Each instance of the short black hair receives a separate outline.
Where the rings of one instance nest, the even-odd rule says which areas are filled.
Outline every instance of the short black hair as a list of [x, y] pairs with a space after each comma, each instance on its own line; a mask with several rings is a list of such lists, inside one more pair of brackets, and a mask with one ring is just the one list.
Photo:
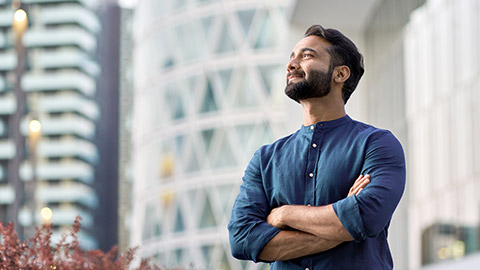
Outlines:
[[326, 29], [319, 25], [311, 25], [306, 31], [304, 35], [305, 37], [312, 36], [317, 36], [323, 38], [331, 44], [328, 51], [331, 56], [331, 66], [333, 67], [343, 65], [349, 66], [350, 72], [350, 77], [346, 80], [342, 89], [342, 95], [345, 105], [354, 91], [364, 73], [364, 68], [363, 57], [354, 43], [348, 38], [340, 32], [338, 30], [330, 28]]

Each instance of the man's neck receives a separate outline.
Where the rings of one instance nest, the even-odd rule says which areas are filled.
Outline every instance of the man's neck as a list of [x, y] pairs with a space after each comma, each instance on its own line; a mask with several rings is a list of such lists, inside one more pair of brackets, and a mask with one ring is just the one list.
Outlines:
[[303, 108], [302, 118], [304, 126], [315, 124], [319, 122], [335, 120], [345, 116], [346, 114], [344, 105], [343, 100], [332, 100], [328, 98], [323, 97], [321, 98], [313, 98], [299, 101]]

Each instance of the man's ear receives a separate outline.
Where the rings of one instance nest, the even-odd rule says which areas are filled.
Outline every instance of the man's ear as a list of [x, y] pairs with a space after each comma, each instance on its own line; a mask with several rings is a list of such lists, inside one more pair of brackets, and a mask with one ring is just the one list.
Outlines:
[[335, 77], [333, 78], [336, 83], [344, 83], [350, 76], [350, 69], [345, 65], [341, 65], [343, 66], [339, 66], [335, 67], [333, 76]]

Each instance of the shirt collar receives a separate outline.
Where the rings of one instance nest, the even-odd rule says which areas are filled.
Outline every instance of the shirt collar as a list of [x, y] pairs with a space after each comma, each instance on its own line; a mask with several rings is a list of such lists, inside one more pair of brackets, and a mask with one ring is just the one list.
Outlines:
[[319, 128], [323, 130], [335, 128], [336, 127], [350, 122], [353, 121], [348, 115], [345, 115], [345, 116], [334, 120], [328, 121], [319, 122], [315, 124], [306, 126], [302, 125], [300, 129], [302, 131], [300, 132], [312, 133], [315, 131], [314, 130]]

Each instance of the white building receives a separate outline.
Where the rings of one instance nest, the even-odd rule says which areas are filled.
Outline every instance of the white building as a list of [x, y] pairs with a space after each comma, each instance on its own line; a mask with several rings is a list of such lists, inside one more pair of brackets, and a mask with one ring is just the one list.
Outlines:
[[266, 266], [236, 261], [229, 253], [226, 223], [247, 162], [256, 148], [298, 128], [301, 114], [299, 106], [284, 97], [284, 69], [290, 50], [312, 23], [339, 29], [356, 43], [365, 58], [366, 74], [346, 107], [350, 117], [393, 131], [406, 150], [408, 175], [406, 192], [392, 220], [389, 239], [396, 269], [470, 269], [479, 264], [479, 226], [480, 144], [475, 139], [480, 137], [480, 125], [474, 116], [479, 116], [479, 21], [480, 3], [475, 0], [367, 0], [363, 1], [349, 0], [334, 1], [320, 0], [279, 1], [219, 0], [149, 1], [140, 1], [136, 11], [134, 27], [134, 94], [135, 104], [133, 142], [134, 172], [132, 245], [142, 245], [141, 256], [155, 256], [160, 264], [186, 266], [191, 262], [197, 267], [209, 269], [258, 269]]
[[[97, 147], [92, 143], [96, 130], [96, 121], [99, 117], [99, 107], [94, 97], [97, 90], [96, 81], [101, 69], [95, 58], [97, 46], [97, 36], [102, 27], [96, 14], [97, 2], [84, 0], [72, 1], [22, 0], [22, 7], [27, 11], [29, 26], [23, 36], [23, 44], [26, 49], [24, 56], [26, 67], [21, 78], [21, 91], [26, 94], [20, 124], [20, 131], [23, 136], [28, 136], [28, 122], [34, 113], [42, 126], [42, 135], [38, 143], [36, 173], [37, 182], [35, 192], [35, 224], [41, 224], [40, 208], [48, 207], [54, 212], [51, 221], [55, 229], [53, 239], [59, 239], [63, 226], [70, 226], [77, 215], [82, 216], [81, 244], [87, 248], [96, 248], [98, 244], [93, 235], [94, 216], [93, 212], [98, 204], [98, 197], [92, 186], [95, 180], [95, 165], [98, 160]], [[15, 201], [22, 200], [23, 188], [15, 192], [15, 180], [10, 171], [16, 152], [22, 155], [18, 172], [27, 192], [23, 198], [28, 198], [28, 187], [33, 177], [30, 151], [26, 143], [17, 149], [12, 136], [13, 129], [11, 120], [17, 107], [17, 102], [14, 90], [18, 63], [12, 27], [14, 11], [12, 1], [1, 0], [0, 5], [0, 79], [1, 128], [0, 141], [0, 169], [1, 173], [0, 198], [2, 221], [17, 220], [22, 226], [30, 226], [32, 218], [30, 209], [22, 203], [14, 209]]]

